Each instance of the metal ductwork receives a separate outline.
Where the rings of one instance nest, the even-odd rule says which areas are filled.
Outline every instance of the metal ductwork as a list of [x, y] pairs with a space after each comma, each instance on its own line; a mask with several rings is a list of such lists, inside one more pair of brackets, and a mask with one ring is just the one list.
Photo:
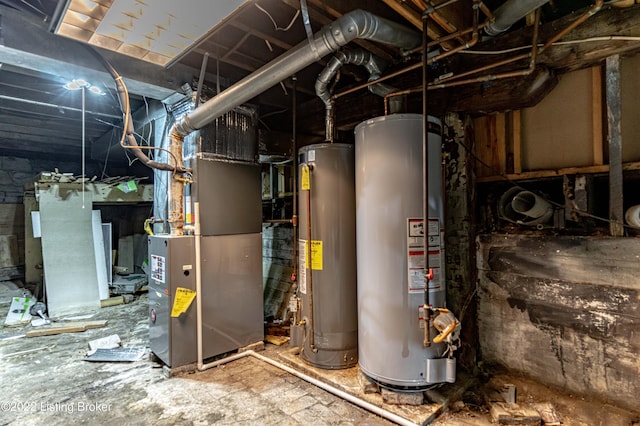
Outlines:
[[[331, 59], [325, 68], [319, 75], [315, 84], [316, 95], [324, 102], [326, 110], [325, 129], [325, 140], [333, 143], [333, 107], [332, 92], [329, 86], [332, 80], [342, 66], [349, 64], [360, 65], [365, 67], [370, 75], [368, 81], [377, 80], [387, 66], [387, 62], [367, 51], [359, 49], [347, 51], [340, 51]], [[376, 93], [373, 85], [368, 87], [372, 93]], [[378, 88], [378, 92], [384, 92], [384, 89]]]
[[421, 43], [420, 34], [398, 24], [375, 15], [369, 12], [357, 9], [344, 15], [315, 34], [312, 44], [305, 40], [289, 51], [265, 65], [194, 110], [177, 122], [174, 127], [177, 135], [184, 136], [202, 127], [231, 109], [249, 100], [288, 77], [352, 41], [359, 38], [391, 45], [408, 50], [418, 47]]
[[346, 51], [340, 51], [331, 59], [326, 67], [319, 75], [315, 84], [316, 95], [327, 105], [331, 102], [331, 93], [329, 88], [329, 84], [340, 68], [346, 64], [351, 64], [364, 66], [369, 73], [369, 81], [373, 81], [379, 78], [387, 65], [386, 61], [378, 57], [367, 51], [360, 49]]
[[[411, 50], [421, 45], [421, 35], [403, 26], [375, 15], [369, 12], [357, 9], [344, 15], [315, 34], [311, 42], [305, 40], [284, 54], [270, 62], [232, 86], [223, 91], [176, 122], [170, 131], [170, 147], [181, 146], [185, 136], [192, 132], [201, 128], [235, 107], [249, 100], [328, 54], [336, 51], [353, 40], [359, 38], [396, 46], [402, 49]], [[175, 181], [181, 177], [174, 175], [169, 196], [169, 204], [172, 209], [179, 207], [179, 211], [169, 211], [170, 223], [172, 235], [182, 235], [183, 217], [182, 210], [183, 184]], [[180, 154], [177, 166], [182, 167]]]
[[506, 31], [515, 23], [533, 11], [547, 3], [550, 0], [508, 0], [494, 12], [494, 19], [487, 23], [484, 29], [487, 35], [492, 36], [496, 36]]

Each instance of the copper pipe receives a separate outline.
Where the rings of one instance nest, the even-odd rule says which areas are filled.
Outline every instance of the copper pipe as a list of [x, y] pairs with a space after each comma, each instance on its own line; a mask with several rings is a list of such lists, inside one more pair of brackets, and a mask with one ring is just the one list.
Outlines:
[[529, 68], [533, 71], [537, 59], [538, 53], [538, 43], [539, 33], [540, 19], [541, 11], [539, 7], [535, 12], [534, 23], [534, 30], [532, 44], [531, 55], [531, 59]]
[[263, 223], [293, 223], [293, 219], [273, 219], [271, 220], [264, 220]]
[[[434, 62], [444, 58], [452, 55], [463, 50], [473, 47], [479, 40], [478, 26], [479, 18], [479, 0], [473, 0], [473, 6], [474, 14], [473, 18], [472, 37], [470, 41], [457, 47], [427, 60], [427, 64], [430, 64]], [[428, 54], [427, 53], [425, 48], [424, 55]]]
[[487, 19], [487, 20], [491, 21], [490, 20], [494, 19], [494, 16], [490, 9], [485, 5], [483, 1], [481, 1], [479, 5], [479, 6], [481, 10], [485, 15]]
[[596, 0], [593, 6], [577, 19], [565, 28], [558, 33], [544, 44], [540, 49], [540, 54], [544, 51], [554, 43], [558, 40], [563, 37], [578, 26], [584, 22], [590, 17], [599, 11], [603, 7], [604, 0]]
[[384, 115], [388, 115], [388, 102], [389, 98], [416, 93], [422, 92], [423, 88], [421, 85], [420, 87], [409, 89], [393, 92], [385, 95], [384, 98]]
[[[420, 10], [427, 11], [433, 21], [437, 23], [440, 27], [450, 34], [457, 32], [457, 28], [443, 16], [435, 11], [435, 8], [431, 4], [431, 2], [428, 3], [424, 0], [413, 0], [413, 2]], [[463, 39], [458, 38], [461, 43], [465, 43]]]
[[[297, 98], [296, 94], [297, 86], [297, 77], [294, 73], [292, 77], [292, 138], [293, 176], [293, 186], [292, 191], [293, 209], [291, 222], [293, 225], [293, 270], [292, 281], [295, 286], [297, 286], [298, 269], [298, 244], [297, 211], [297, 176], [298, 172], [297, 155]], [[295, 323], [299, 323], [300, 307], [299, 305], [296, 313], [298, 321]]]
[[530, 53], [517, 56], [493, 65], [483, 67], [466, 73], [466, 74], [479, 72], [482, 70], [512, 62], [529, 57], [531, 58], [528, 68], [523, 70], [507, 72], [501, 74], [491, 75], [487, 75], [471, 79], [456, 81], [449, 83], [431, 85], [427, 86], [427, 90], [432, 89], [437, 89], [451, 87], [479, 82], [491, 81], [499, 79], [530, 75], [535, 70], [535, 66], [538, 54], [538, 43], [540, 16], [540, 9], [537, 9], [535, 15], [535, 23], [532, 44], [532, 49]]
[[[500, 65], [522, 59], [530, 55], [531, 59], [529, 67], [524, 70], [508, 72], [500, 74], [483, 76], [475, 79], [471, 79], [456, 81], [449, 83], [442, 83], [429, 85], [427, 89], [439, 89], [480, 82], [493, 81], [493, 80], [513, 77], [524, 76], [531, 74], [535, 68], [535, 64], [538, 56], [547, 48], [571, 31], [601, 9], [604, 0], [596, 0], [593, 6], [577, 19], [555, 35], [549, 40], [538, 50], [539, 18], [539, 8], [536, 12], [536, 24], [533, 37], [532, 50], [530, 54], [517, 56], [509, 60], [503, 61]], [[487, 66], [463, 74], [476, 73], [488, 69]], [[495, 67], [495, 64], [488, 67]], [[459, 75], [456, 78], [463, 76]]]
[[[528, 53], [526, 54], [522, 54], [511, 58], [496, 62], [491, 64], [458, 74], [447, 77], [442, 78], [438, 80], [438, 84], [432, 84], [432, 86], [436, 86], [442, 82], [446, 82], [452, 80], [456, 80], [460, 78], [475, 74], [480, 72], [485, 71], [505, 65], [525, 59], [529, 59], [532, 54]], [[433, 88], [439, 88], [438, 86]]]
[[364, 83], [359, 85], [335, 94], [331, 96], [334, 100], [338, 98], [352, 93], [372, 85], [374, 85], [403, 74], [420, 68], [422, 67], [422, 63], [417, 63], [407, 67], [379, 78], [379, 79]]
[[307, 233], [307, 252], [305, 258], [309, 265], [308, 272], [308, 285], [309, 315], [309, 321], [306, 323], [310, 326], [309, 339], [310, 337], [309, 346], [313, 353], [316, 352], [314, 331], [315, 323], [314, 315], [313, 286], [312, 274], [313, 267], [312, 250], [312, 246], [311, 203], [311, 177], [313, 166], [309, 164], [305, 167], [308, 167], [309, 181], [309, 188], [307, 191]]
[[428, 88], [428, 69], [429, 69], [427, 40], [428, 12], [422, 14], [423, 31], [422, 35], [423, 41], [422, 69], [423, 103], [423, 163], [423, 216], [425, 233], [424, 238], [424, 293], [423, 297], [424, 311], [423, 318], [424, 324], [423, 347], [429, 347], [431, 343], [430, 341], [431, 305], [429, 290], [429, 270], [428, 231], [429, 206], [428, 163], [429, 159], [428, 140], [428, 134], [429, 126], [427, 113], [428, 107], [427, 86]]
[[432, 7], [432, 11], [427, 11], [427, 13], [438, 10], [439, 9], [445, 7], [458, 1], [459, 0], [450, 0], [448, 1], [447, 1]]
[[[475, 30], [471, 27], [446, 36], [441, 37], [436, 40], [429, 42], [427, 46], [432, 47], [439, 45], [442, 43], [458, 37], [472, 32]], [[478, 31], [485, 27], [486, 23], [479, 23], [478, 26]]]

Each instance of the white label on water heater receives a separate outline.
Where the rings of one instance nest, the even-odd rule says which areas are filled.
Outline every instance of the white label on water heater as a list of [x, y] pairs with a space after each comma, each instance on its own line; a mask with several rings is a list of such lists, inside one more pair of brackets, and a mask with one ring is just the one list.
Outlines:
[[[424, 221], [422, 218], [407, 218], [407, 251], [408, 293], [419, 293], [424, 292], [424, 262], [425, 258], [424, 253], [424, 240], [425, 236]], [[429, 288], [431, 291], [440, 289], [442, 260], [441, 259], [442, 254], [441, 243], [441, 232], [438, 218], [430, 218], [428, 222], [427, 232], [429, 255], [429, 267], [433, 272], [434, 275], [430, 282]]]
[[312, 162], [315, 161], [315, 150], [309, 150], [307, 154], [307, 160], [308, 162]]
[[297, 278], [299, 291], [303, 294], [307, 294], [306, 269], [306, 252], [307, 254], [306, 245], [306, 240], [298, 240], [298, 251], [299, 259], [298, 276]]

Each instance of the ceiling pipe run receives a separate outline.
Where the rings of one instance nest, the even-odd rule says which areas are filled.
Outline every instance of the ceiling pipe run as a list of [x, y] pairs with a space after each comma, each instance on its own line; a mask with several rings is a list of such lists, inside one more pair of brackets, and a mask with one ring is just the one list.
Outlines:
[[[315, 34], [311, 42], [305, 40], [284, 54], [270, 62], [187, 114], [176, 122], [169, 132], [171, 153], [181, 151], [181, 146], [186, 135], [205, 126], [233, 108], [249, 100], [330, 53], [335, 52], [343, 46], [356, 39], [365, 39], [395, 46], [408, 51], [421, 45], [421, 35], [403, 26], [375, 15], [369, 12], [357, 9], [344, 15], [325, 27]], [[182, 209], [184, 185], [180, 181], [181, 177], [174, 174], [169, 196], [169, 223], [172, 235], [182, 235], [184, 220]], [[178, 156], [178, 167], [182, 167], [182, 154]]]
[[536, 9], [549, 2], [549, 0], [508, 0], [494, 12], [494, 18], [485, 25], [484, 31], [490, 36], [496, 36], [506, 31], [515, 23]]
[[391, 45], [408, 50], [418, 47], [421, 43], [420, 34], [396, 23], [377, 16], [369, 12], [357, 9], [344, 15], [315, 34], [312, 44], [305, 40], [284, 54], [270, 62], [219, 94], [178, 121], [174, 127], [177, 135], [184, 136], [203, 127], [224, 113], [254, 97], [295, 73], [354, 40], [360, 38]]

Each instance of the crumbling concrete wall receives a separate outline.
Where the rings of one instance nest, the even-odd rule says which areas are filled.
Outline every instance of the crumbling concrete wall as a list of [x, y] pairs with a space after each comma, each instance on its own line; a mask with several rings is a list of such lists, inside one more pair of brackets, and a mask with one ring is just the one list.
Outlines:
[[475, 316], [476, 307], [475, 232], [475, 219], [473, 213], [475, 209], [474, 164], [467, 150], [472, 142], [469, 137], [474, 131], [469, 130], [470, 120], [465, 120], [456, 114], [448, 114], [444, 119], [443, 145], [445, 180], [445, 253], [447, 296], [447, 305], [462, 323], [462, 347], [458, 354], [459, 359], [464, 367], [471, 370], [475, 367], [476, 359], [477, 334]]
[[507, 235], [493, 234], [479, 237], [479, 295], [478, 320], [481, 356], [486, 363], [497, 363], [521, 372], [541, 382], [560, 387], [574, 394], [598, 398], [636, 411], [640, 384], [640, 239], [631, 238]]

